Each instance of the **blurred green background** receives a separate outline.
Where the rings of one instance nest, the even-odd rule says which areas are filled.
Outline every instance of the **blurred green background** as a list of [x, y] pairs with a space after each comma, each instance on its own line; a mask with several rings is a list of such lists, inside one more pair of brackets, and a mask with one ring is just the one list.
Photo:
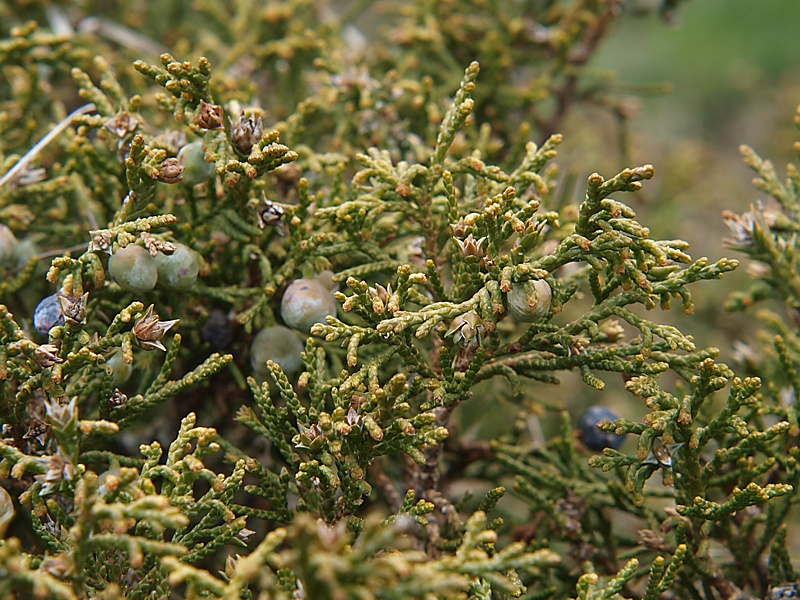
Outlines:
[[[639, 108], [631, 123], [630, 160], [633, 164], [650, 163], [656, 167], [656, 178], [645, 186], [644, 194], [627, 197], [656, 238], [681, 238], [690, 242], [693, 257], [707, 256], [713, 260], [723, 256], [738, 257], [722, 243], [728, 232], [719, 213], [726, 209], [739, 213], [764, 196], [750, 184], [753, 174], [742, 161], [738, 146], [745, 143], [773, 162], [783, 179], [786, 163], [793, 158], [792, 142], [799, 138], [791, 120], [800, 101], [800, 3], [796, 0], [692, 0], [682, 4], [673, 25], [666, 24], [653, 13], [638, 16], [633, 8], [653, 3], [641, 0], [629, 2], [625, 17], [619, 20], [590, 67], [617, 71], [620, 81], [630, 84], [668, 83], [672, 90], [663, 94], [638, 96]], [[752, 314], [746, 321], [719, 310], [728, 292], [747, 286], [744, 264], [721, 285], [708, 284], [695, 287], [698, 319], [680, 319], [681, 325], [697, 336], [700, 343], [719, 345], [726, 360], [731, 338], [746, 333]], [[618, 154], [615, 164], [602, 165], [609, 173], [625, 166]], [[613, 153], [597, 152], [594, 158], [603, 157]]]
[[[627, 155], [620, 148], [620, 124], [604, 110], [587, 106], [576, 106], [560, 129], [566, 136], [557, 161], [564, 170], [572, 170], [577, 179], [574, 194], [579, 201], [584, 193], [586, 177], [594, 170], [608, 177], [625, 167], [648, 163], [655, 165], [656, 175], [639, 193], [619, 196], [636, 210], [639, 221], [650, 228], [654, 239], [683, 239], [691, 243], [689, 252], [695, 259], [705, 255], [711, 260], [727, 257], [740, 259], [742, 266], [719, 282], [706, 282], [694, 285], [695, 316], [684, 316], [676, 305], [671, 312], [650, 316], [658, 321], [667, 322], [694, 336], [698, 347], [718, 346], [721, 360], [740, 370], [732, 356], [734, 340], [752, 341], [758, 328], [753, 312], [732, 315], [721, 308], [729, 294], [749, 286], [745, 257], [723, 245], [729, 232], [720, 214], [725, 209], [744, 213], [753, 202], [767, 198], [750, 184], [754, 173], [742, 162], [739, 145], [751, 145], [762, 157], [772, 160], [783, 180], [787, 161], [797, 160], [791, 144], [800, 137], [792, 121], [800, 101], [800, 0], [690, 0], [681, 4], [673, 23], [664, 22], [653, 9], [661, 3], [655, 0], [628, 0], [624, 15], [616, 22], [587, 68], [600, 75], [616, 73], [620, 95], [634, 97], [635, 115], [630, 122]], [[606, 383], [606, 392], [593, 391], [573, 374], [559, 374], [563, 384], [555, 387], [535, 384], [526, 392], [537, 400], [562, 406], [575, 417], [590, 404], [605, 404], [628, 418], [638, 418], [648, 410], [633, 403], [621, 377], [608, 373], [601, 376]], [[500, 433], [507, 424], [486, 421], [479, 435], [491, 438]], [[557, 430], [558, 421], [552, 414], [542, 418], [546, 438]], [[636, 87], [660, 87], [653, 84], [668, 84], [669, 92], [637, 93]], [[669, 390], [672, 377], [667, 374], [661, 381]], [[508, 407], [497, 414], [515, 413], [516, 408]], [[478, 407], [489, 415], [496, 407]], [[466, 411], [479, 409], [467, 402]], [[478, 415], [465, 415], [466, 423]], [[771, 307], [782, 314], [782, 306]]]

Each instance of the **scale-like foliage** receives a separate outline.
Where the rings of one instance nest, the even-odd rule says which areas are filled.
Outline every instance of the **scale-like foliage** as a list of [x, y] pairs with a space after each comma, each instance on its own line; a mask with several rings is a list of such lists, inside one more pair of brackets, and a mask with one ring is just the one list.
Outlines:
[[[626, 122], [625, 102], [612, 94], [614, 79], [598, 79], [583, 69], [619, 12], [617, 1], [392, 3], [398, 13], [386, 40], [367, 40], [351, 21], [365, 5], [337, 17], [322, 3], [299, 0], [256, 5], [215, 3], [147, 4], [123, 13], [97, 16], [30, 1], [0, 12], [0, 480], [0, 596], [71, 598], [495, 598], [734, 597], [793, 580], [789, 513], [797, 484], [798, 341], [793, 325], [770, 313], [763, 318], [776, 333], [750, 377], [738, 377], [654, 309], [693, 311], [692, 285], [733, 271], [736, 260], [692, 259], [683, 241], [654, 239], [626, 200], [656, 174], [650, 164], [587, 178], [577, 202], [555, 164], [564, 118], [576, 103], [599, 105]], [[785, 302], [793, 319], [800, 307], [795, 248], [800, 216], [796, 167], [782, 184], [769, 163], [746, 151], [758, 185], [779, 203], [727, 218], [735, 235], [731, 244], [757, 262], [755, 287], [730, 301], [738, 309], [771, 296]], [[575, 433], [568, 411], [544, 441], [535, 432], [560, 403], [542, 399], [542, 388], [572, 371], [592, 390], [604, 390], [609, 377], [624, 376], [630, 401], [647, 407], [646, 417], [600, 421], [599, 428], [636, 441], [589, 457], [590, 436]], [[492, 444], [476, 441], [455, 411], [496, 406], [501, 399], [521, 415]]]

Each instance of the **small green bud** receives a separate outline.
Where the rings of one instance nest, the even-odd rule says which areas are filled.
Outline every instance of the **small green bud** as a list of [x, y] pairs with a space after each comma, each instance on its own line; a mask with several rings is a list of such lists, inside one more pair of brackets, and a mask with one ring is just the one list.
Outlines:
[[120, 348], [106, 360], [105, 365], [106, 369], [109, 370], [112, 376], [112, 385], [118, 387], [127, 382], [132, 374], [133, 369], [132, 365], [125, 362], [122, 350]]
[[135, 244], [131, 244], [123, 248], [118, 249], [110, 258], [108, 264], [108, 271], [114, 281], [127, 291], [139, 292], [152, 290], [155, 286], [158, 276], [157, 266], [155, 260], [145, 248]]
[[304, 350], [304, 345], [298, 334], [291, 329], [279, 325], [262, 329], [254, 338], [251, 346], [250, 357], [252, 367], [257, 374], [264, 376], [268, 375], [267, 361], [271, 360], [279, 365], [288, 376], [298, 372], [302, 366], [301, 354]]
[[203, 142], [197, 141], [185, 145], [178, 153], [178, 159], [184, 168], [182, 180], [190, 185], [194, 185], [205, 182], [213, 177], [215, 172], [214, 164], [205, 161], [205, 151], [203, 148]]
[[158, 275], [159, 286], [175, 290], [186, 290], [190, 288], [196, 283], [199, 270], [199, 260], [196, 252], [183, 244], [176, 244], [175, 251], [171, 254], [158, 253], [155, 259]]

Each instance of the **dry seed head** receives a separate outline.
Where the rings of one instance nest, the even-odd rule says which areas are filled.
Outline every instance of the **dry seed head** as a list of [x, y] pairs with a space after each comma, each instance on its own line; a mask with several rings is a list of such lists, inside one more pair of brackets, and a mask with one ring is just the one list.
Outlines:
[[110, 406], [114, 407], [118, 407], [122, 406], [127, 403], [128, 399], [127, 395], [122, 392], [117, 388], [115, 388], [108, 400]]
[[465, 257], [472, 256], [482, 257], [485, 253], [481, 247], [487, 238], [485, 237], [475, 240], [474, 236], [470, 233], [463, 241], [455, 237], [453, 238], [458, 246], [462, 255]]
[[167, 331], [179, 321], [178, 319], [167, 321], [160, 321], [158, 315], [153, 312], [154, 306], [151, 304], [143, 316], [136, 321], [133, 328], [136, 343], [145, 350], [155, 349], [166, 350], [161, 341]]
[[208, 130], [217, 130], [223, 128], [222, 120], [223, 114], [223, 110], [222, 106], [208, 103], [201, 99], [198, 112], [195, 118], [195, 122], [200, 128]]
[[88, 301], [88, 291], [81, 296], [76, 298], [60, 294], [58, 296], [58, 301], [60, 305], [63, 316], [64, 315], [66, 322], [76, 325], [82, 324], [86, 316], [86, 305]]
[[446, 337], [452, 335], [455, 342], [464, 347], [476, 346], [480, 341], [481, 336], [485, 331], [485, 326], [479, 315], [475, 311], [470, 311], [454, 318], [450, 326], [445, 335]]
[[138, 127], [139, 121], [131, 116], [125, 111], [121, 111], [113, 118], [105, 122], [103, 127], [121, 140], [133, 134]]
[[259, 227], [263, 229], [267, 227], [276, 227], [282, 234], [282, 225], [281, 220], [285, 212], [283, 206], [264, 198], [257, 208], [257, 215]]
[[61, 426], [65, 425], [73, 419], [77, 417], [77, 401], [78, 397], [74, 396], [69, 400], [66, 395], [56, 398], [46, 399], [44, 403], [46, 414], [53, 422]]
[[158, 254], [160, 252], [165, 255], [172, 255], [175, 251], [177, 247], [176, 244], [159, 240], [151, 234], [147, 232], [144, 232], [139, 235], [145, 247], [151, 256], [155, 258]]
[[93, 252], [105, 252], [111, 255], [111, 241], [112, 239], [110, 230], [95, 230], [90, 232], [92, 239], [89, 246], [88, 251]]
[[164, 160], [157, 172], [156, 176], [158, 180], [170, 184], [176, 183], [182, 180], [184, 167], [176, 157], [171, 157]]
[[23, 436], [24, 440], [34, 439], [38, 441], [40, 445], [44, 445], [46, 437], [50, 429], [50, 425], [38, 419], [33, 418], [28, 431]]
[[55, 364], [63, 363], [65, 359], [58, 357], [59, 347], [52, 344], [44, 344], [37, 347], [34, 351], [34, 360], [43, 368], [47, 368], [52, 366]]
[[252, 148], [261, 138], [263, 134], [263, 127], [262, 120], [260, 116], [255, 119], [253, 116], [247, 117], [243, 114], [234, 122], [229, 116], [230, 133], [232, 145], [243, 155], [247, 156], [251, 153]]

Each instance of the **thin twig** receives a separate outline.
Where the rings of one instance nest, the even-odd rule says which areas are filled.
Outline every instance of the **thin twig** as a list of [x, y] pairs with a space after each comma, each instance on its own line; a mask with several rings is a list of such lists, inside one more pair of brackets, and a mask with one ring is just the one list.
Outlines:
[[393, 513], [398, 513], [403, 504], [403, 499], [391, 480], [386, 474], [381, 465], [377, 462], [373, 462], [369, 469], [370, 474], [373, 478], [375, 483], [381, 490], [383, 494], [390, 506]]
[[11, 169], [0, 178], [0, 187], [13, 180], [17, 173], [25, 169], [28, 165], [57, 135], [70, 126], [73, 118], [95, 110], [96, 106], [91, 102], [78, 108], [64, 118], [49, 132], [32, 147]]

